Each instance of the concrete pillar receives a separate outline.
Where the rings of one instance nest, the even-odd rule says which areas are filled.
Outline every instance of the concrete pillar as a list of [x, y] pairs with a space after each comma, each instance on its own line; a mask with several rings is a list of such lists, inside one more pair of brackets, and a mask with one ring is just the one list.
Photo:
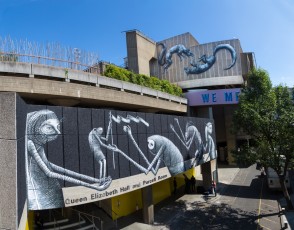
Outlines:
[[144, 74], [150, 76], [150, 68], [149, 61], [153, 58], [157, 58], [156, 51], [156, 42], [147, 37], [143, 34], [140, 32], [136, 30], [132, 30], [130, 31], [126, 31], [127, 50], [128, 62], [128, 69], [136, 73]]
[[17, 188], [17, 151], [16, 128], [16, 93], [0, 93], [0, 198], [0, 229], [18, 229]]
[[211, 162], [207, 162], [203, 164], [202, 163], [201, 167], [203, 182], [203, 186], [205, 190], [207, 190], [211, 188], [212, 180], [212, 175]]
[[226, 140], [227, 144], [228, 158], [227, 160], [229, 165], [235, 165], [233, 155], [232, 157], [231, 151], [236, 149], [236, 137], [231, 131], [232, 121], [233, 115], [235, 108], [232, 106], [226, 106], [224, 109], [225, 124]]
[[212, 107], [202, 107], [204, 108], [199, 108], [195, 109], [197, 110], [197, 117], [206, 118], [213, 119], [213, 114]]
[[149, 186], [142, 188], [142, 197], [143, 213], [143, 217], [144, 223], [149, 224], [153, 224], [154, 222], [154, 210], [153, 199], [152, 186]]

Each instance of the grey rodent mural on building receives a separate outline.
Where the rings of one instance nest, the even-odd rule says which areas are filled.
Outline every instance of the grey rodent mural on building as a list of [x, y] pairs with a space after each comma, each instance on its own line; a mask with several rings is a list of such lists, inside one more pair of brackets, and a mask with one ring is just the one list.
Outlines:
[[[138, 171], [128, 175], [135, 175], [140, 173], [156, 175], [160, 167], [166, 167], [171, 175], [175, 175], [216, 157], [214, 142], [214, 133], [212, 124], [209, 119], [200, 119], [184, 117], [177, 117], [168, 120], [166, 128], [156, 127], [156, 130], [164, 130], [155, 133], [154, 125], [155, 115], [140, 113], [141, 116], [130, 115], [126, 112], [103, 110], [82, 109], [85, 111], [90, 111], [92, 122], [78, 137], [78, 143], [88, 143], [88, 147], [78, 150], [79, 157], [77, 165], [83, 164], [88, 165], [88, 172], [81, 171], [81, 166], [68, 168], [66, 160], [61, 164], [50, 162], [50, 157], [57, 153], [47, 147], [48, 143], [54, 142], [61, 138], [63, 143], [68, 133], [63, 133], [61, 126], [68, 125], [69, 119], [64, 118], [63, 122], [59, 121], [64, 117], [57, 117], [53, 111], [45, 109], [27, 113], [26, 124], [25, 158], [28, 210], [37, 210], [64, 207], [64, 201], [62, 188], [70, 186], [84, 186], [99, 191], [103, 191], [111, 185], [114, 179], [119, 179], [125, 177], [114, 172], [122, 169], [127, 170], [134, 166]], [[67, 145], [63, 144], [63, 151], [72, 152], [76, 151], [72, 144]], [[161, 115], [156, 115], [166, 121], [173, 116]], [[194, 122], [205, 126], [205, 130], [199, 130]], [[95, 113], [103, 114], [103, 120], [97, 120]], [[186, 124], [185, 133], [183, 133], [181, 124]], [[122, 138], [128, 140], [128, 144], [118, 140]], [[188, 152], [184, 153], [180, 143], [184, 146]], [[124, 159], [124, 161], [118, 160], [117, 156]], [[107, 132], [103, 134], [105, 126]], [[147, 145], [142, 145], [143, 141]]]
[[[192, 66], [184, 67], [184, 70], [187, 75], [192, 74], [199, 74], [204, 72], [208, 70], [215, 64], [216, 60], [216, 53], [223, 49], [227, 50], [230, 52], [231, 56], [231, 63], [228, 67], [224, 68], [224, 70], [228, 70], [234, 66], [236, 62], [237, 56], [235, 49], [229, 44], [220, 44], [215, 46], [213, 50], [213, 54], [209, 56], [206, 54], [203, 55], [196, 60], [191, 58], [190, 65]], [[195, 57], [195, 54], [191, 52], [191, 50], [187, 48], [182, 44], [178, 44], [173, 46], [169, 49], [167, 49], [166, 45], [161, 42], [156, 45], [163, 47], [162, 48], [158, 56], [158, 64], [163, 67], [166, 72], [173, 63], [172, 58], [173, 54], [177, 54], [180, 59], [182, 62], [182, 58], [189, 57]]]
[[228, 50], [230, 52], [231, 56], [232, 62], [228, 67], [224, 68], [224, 70], [228, 70], [229, 69], [235, 65], [237, 56], [236, 53], [235, 49], [230, 45], [228, 44], [220, 44], [215, 47], [212, 55], [208, 56], [205, 54], [200, 57], [198, 61], [193, 60], [190, 63], [192, 67], [185, 67], [184, 69], [187, 75], [190, 74], [198, 74], [202, 73], [206, 71], [212, 67], [216, 61], [216, 53], [221, 50], [224, 49]]
[[194, 55], [190, 50], [186, 48], [183, 44], [179, 44], [174, 46], [167, 50], [166, 45], [163, 43], [158, 43], [159, 46], [162, 46], [162, 49], [160, 53], [158, 58], [158, 62], [160, 66], [163, 66], [165, 71], [173, 64], [172, 59], [172, 55], [175, 54], [180, 58], [180, 61], [182, 61], [182, 58], [189, 57], [193, 57]]

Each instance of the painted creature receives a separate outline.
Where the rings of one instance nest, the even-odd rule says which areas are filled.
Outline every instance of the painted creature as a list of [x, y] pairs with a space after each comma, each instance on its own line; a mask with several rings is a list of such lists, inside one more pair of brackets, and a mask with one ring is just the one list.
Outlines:
[[210, 157], [210, 160], [215, 159], [217, 157], [216, 153], [215, 144], [211, 135], [212, 135], [212, 131], [213, 131], [212, 127], [212, 123], [210, 122], [209, 121], [206, 125], [205, 130], [205, 135], [206, 143], [204, 147], [206, 153], [207, 152], [208, 152]]
[[62, 207], [64, 206], [62, 187], [59, 182], [59, 180], [66, 181], [75, 184], [88, 187], [100, 191], [105, 189], [110, 185], [111, 181], [98, 179], [68, 170], [53, 163], [48, 160], [45, 151], [46, 143], [53, 141], [61, 134], [60, 129], [60, 122], [54, 112], [47, 109], [33, 112], [27, 114], [26, 127], [26, 146], [25, 150], [27, 191], [28, 201], [28, 209], [31, 210], [48, 209]]
[[192, 163], [191, 162], [191, 166], [197, 166], [202, 159], [203, 161], [204, 148], [202, 140], [200, 133], [196, 127], [192, 122], [187, 122], [186, 125], [185, 136], [179, 124], [179, 122], [177, 118], [175, 118], [176, 123], [179, 128], [181, 136], [177, 133], [173, 125], [171, 124], [170, 126], [172, 130], [176, 135], [177, 137], [186, 148], [189, 151], [192, 144], [193, 143], [195, 143], [196, 149], [194, 156], [195, 157]]
[[[104, 140], [107, 141], [108, 139], [109, 133], [108, 131], [106, 137], [104, 137], [102, 136], [103, 130], [102, 126], [98, 128], [94, 128], [89, 134], [88, 138], [91, 151], [93, 152], [95, 161], [99, 163], [99, 168], [100, 170], [99, 175], [99, 179], [103, 179], [106, 178], [106, 158], [101, 149], [101, 142], [104, 143], [100, 140]], [[110, 176], [108, 179], [111, 180]]]
[[[139, 164], [118, 148], [114, 144], [111, 149], [111, 150], [119, 153], [127, 159], [136, 167], [147, 175], [151, 170], [154, 175], [156, 175], [159, 168], [161, 162], [163, 162], [168, 169], [171, 175], [175, 175], [184, 171], [184, 163], [182, 155], [179, 150], [170, 140], [165, 137], [158, 135], [149, 136], [147, 140], [148, 144], [148, 148], [151, 154], [156, 155], [150, 164], [145, 154], [141, 150], [132, 135], [131, 128], [128, 126], [124, 126], [124, 130], [128, 135], [134, 144], [142, 158], [144, 159], [147, 165], [147, 168]], [[155, 168], [153, 167], [155, 164]]]
[[218, 45], [214, 48], [213, 55], [207, 57], [207, 55], [205, 54], [200, 57], [198, 62], [193, 61], [190, 63], [192, 67], [185, 67], [184, 69], [187, 75], [192, 74], [199, 74], [204, 72], [211, 68], [216, 61], [216, 54], [219, 50], [224, 49], [228, 50], [230, 52], [232, 61], [231, 65], [224, 69], [225, 70], [227, 70], [231, 68], [235, 65], [237, 57], [236, 54], [236, 52], [232, 46], [228, 44], [221, 44], [219, 45]]
[[183, 157], [178, 148], [167, 138], [163, 136], [158, 135], [154, 135], [149, 137], [148, 136], [147, 142], [148, 140], [148, 148], [151, 153], [155, 156], [153, 160], [148, 168], [148, 172], [150, 170], [157, 160], [157, 163], [155, 169], [156, 173], [162, 160], [172, 176], [180, 173], [185, 171]]
[[182, 44], [179, 44], [172, 47], [168, 50], [167, 49], [164, 43], [159, 43], [158, 45], [162, 46], [162, 49], [159, 56], [158, 61], [159, 65], [164, 67], [165, 72], [172, 64], [172, 56], [173, 54], [177, 54], [180, 59], [181, 62], [182, 60], [182, 58], [195, 56], [194, 55], [194, 54]]

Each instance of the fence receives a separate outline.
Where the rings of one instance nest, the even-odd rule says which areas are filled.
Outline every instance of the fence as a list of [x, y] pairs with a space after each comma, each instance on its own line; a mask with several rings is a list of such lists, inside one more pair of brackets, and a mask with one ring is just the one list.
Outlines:
[[25, 40], [14, 40], [9, 37], [0, 38], [0, 61], [11, 61], [26, 62], [66, 68], [71, 69], [75, 69], [89, 72], [97, 69], [99, 60], [98, 55], [92, 52], [90, 52], [77, 48], [67, 47], [62, 45], [58, 43], [50, 43], [42, 44]]

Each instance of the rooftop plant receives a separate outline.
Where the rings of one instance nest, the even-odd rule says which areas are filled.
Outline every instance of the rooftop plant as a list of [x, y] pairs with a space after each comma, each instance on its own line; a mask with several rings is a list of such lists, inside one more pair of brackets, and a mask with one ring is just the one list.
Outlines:
[[106, 68], [105, 72], [102, 74], [105, 76], [132, 83], [147, 87], [167, 93], [177, 96], [181, 96], [182, 94], [182, 89], [178, 86], [169, 82], [169, 81], [165, 80], [161, 80], [156, 77], [144, 75], [145, 74], [136, 74], [132, 72], [114, 65], [107, 65]]

